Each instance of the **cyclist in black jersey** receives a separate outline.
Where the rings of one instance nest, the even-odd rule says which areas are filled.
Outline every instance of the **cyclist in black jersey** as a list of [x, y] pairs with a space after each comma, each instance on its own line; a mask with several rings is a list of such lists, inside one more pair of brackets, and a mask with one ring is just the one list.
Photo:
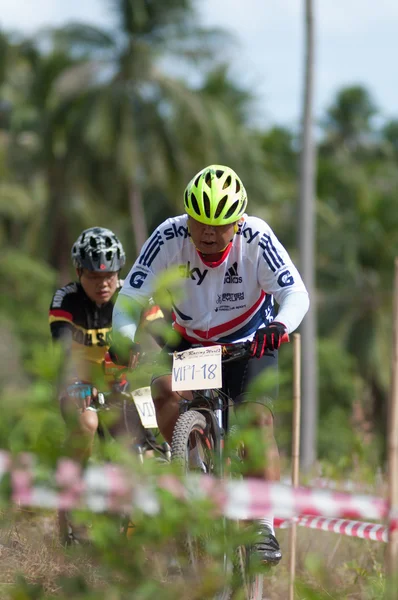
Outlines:
[[[72, 247], [72, 258], [78, 278], [77, 282], [72, 282], [56, 291], [52, 299], [49, 312], [49, 319], [52, 339], [63, 345], [65, 350], [65, 369], [60, 397], [60, 408], [68, 429], [68, 437], [64, 451], [80, 463], [85, 463], [90, 456], [95, 435], [97, 431], [101, 434], [101, 414], [94, 409], [99, 392], [93, 384], [100, 376], [103, 381], [102, 363], [111, 342], [113, 300], [120, 285], [119, 274], [125, 263], [125, 254], [121, 243], [112, 231], [99, 227], [93, 227], [82, 232]], [[134, 403], [123, 403], [123, 412], [119, 397], [106, 402], [115, 414], [112, 424], [108, 429], [115, 436], [134, 433], [134, 439], [129, 441], [142, 445], [150, 434], [143, 427]], [[164, 316], [158, 307], [150, 306], [144, 314], [142, 329], [150, 330], [151, 322]], [[63, 541], [67, 543], [74, 537], [66, 513], [60, 513], [60, 528]]]

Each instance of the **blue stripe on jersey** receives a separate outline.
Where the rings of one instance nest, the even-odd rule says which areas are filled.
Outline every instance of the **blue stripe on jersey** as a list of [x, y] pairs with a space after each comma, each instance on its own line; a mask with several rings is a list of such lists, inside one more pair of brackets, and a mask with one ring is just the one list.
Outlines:
[[141, 254], [139, 258], [139, 264], [143, 264], [153, 244], [157, 242], [157, 230], [152, 237], [149, 240], [146, 246], [144, 251]]
[[161, 245], [160, 243], [152, 253], [148, 259], [144, 262], [145, 266], [150, 267], [153, 261], [156, 257], [159, 252], [160, 252], [161, 246], [163, 243], [163, 241]]
[[284, 265], [284, 261], [280, 255], [272, 242], [271, 236], [264, 233], [260, 239], [259, 246], [264, 249], [263, 256], [270, 268], [274, 272], [282, 266]]
[[156, 231], [154, 235], [150, 239], [145, 250], [142, 254], [139, 259], [139, 263], [143, 265], [149, 267], [160, 250], [160, 246], [164, 244], [164, 243], [158, 231]]
[[250, 320], [249, 322], [245, 324], [242, 328], [224, 337], [217, 339], [217, 342], [224, 343], [231, 343], [235, 341], [249, 336], [257, 331], [258, 328], [267, 323], [265, 317], [265, 313], [270, 307], [271, 311], [271, 315], [275, 318], [275, 309], [272, 302], [272, 297], [269, 295], [267, 295], [263, 303], [259, 309]]

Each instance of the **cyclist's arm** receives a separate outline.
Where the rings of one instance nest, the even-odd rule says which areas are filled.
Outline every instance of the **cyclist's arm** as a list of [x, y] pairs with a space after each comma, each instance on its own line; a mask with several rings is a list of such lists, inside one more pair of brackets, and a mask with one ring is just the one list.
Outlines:
[[124, 294], [120, 292], [113, 309], [112, 324], [113, 340], [115, 341], [120, 337], [127, 338], [134, 342], [137, 329], [144, 309], [143, 305], [132, 297]]
[[53, 341], [60, 341], [65, 344], [66, 347], [70, 346], [72, 339], [72, 326], [69, 324], [64, 322], [56, 321], [57, 322], [50, 323], [50, 327], [51, 335]]
[[130, 342], [135, 342], [137, 330], [142, 320], [143, 314], [152, 296], [156, 274], [165, 269], [165, 257], [164, 244], [160, 229], [157, 229], [144, 245], [140, 254], [125, 280], [122, 288], [120, 291], [113, 310], [112, 324], [113, 336], [113, 343], [115, 344], [124, 339], [130, 340]]
[[61, 379], [61, 384], [65, 385], [78, 379], [76, 368], [73, 363], [71, 355], [73, 324], [73, 317], [69, 303], [67, 298], [63, 300], [61, 305], [53, 299], [49, 310], [49, 323], [52, 340], [55, 344], [61, 344], [63, 351], [63, 359]]
[[267, 244], [259, 244], [258, 265], [258, 281], [265, 292], [273, 295], [279, 306], [279, 310], [275, 320], [284, 324], [289, 334], [299, 326], [309, 307], [309, 298], [308, 293], [300, 275], [287, 252], [268, 225], [264, 233]]
[[291, 333], [297, 329], [308, 310], [309, 306], [309, 297], [307, 292], [291, 290], [284, 294], [279, 296], [280, 300], [277, 299], [279, 306], [277, 317], [274, 319], [285, 325], [288, 333]]

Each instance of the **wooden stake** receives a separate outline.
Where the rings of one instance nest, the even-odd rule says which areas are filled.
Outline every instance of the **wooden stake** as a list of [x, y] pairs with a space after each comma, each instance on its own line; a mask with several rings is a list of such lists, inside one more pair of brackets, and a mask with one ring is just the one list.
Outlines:
[[[389, 521], [398, 515], [398, 257], [395, 261], [393, 309], [393, 331], [391, 385], [390, 391], [389, 406], [388, 457], [388, 498], [390, 510]], [[396, 598], [398, 579], [397, 575], [398, 571], [398, 531], [393, 531], [389, 530], [389, 541], [387, 551], [387, 556], [388, 598]]]
[[[292, 436], [292, 485], [295, 489], [299, 484], [300, 443], [300, 423], [301, 401], [301, 339], [300, 334], [293, 334], [293, 413]], [[297, 526], [293, 521], [290, 531], [289, 541], [290, 543], [290, 563], [289, 596], [289, 600], [294, 600], [295, 569], [296, 565], [296, 548]]]

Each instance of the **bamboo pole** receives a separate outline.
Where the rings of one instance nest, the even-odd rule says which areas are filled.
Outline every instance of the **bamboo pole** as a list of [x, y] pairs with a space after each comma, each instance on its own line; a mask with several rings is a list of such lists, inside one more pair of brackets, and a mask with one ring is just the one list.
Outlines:
[[[390, 510], [389, 521], [390, 525], [392, 519], [398, 517], [398, 257], [395, 262], [393, 308], [393, 339], [392, 350], [391, 383], [389, 403], [388, 458], [388, 498]], [[398, 566], [397, 562], [398, 554], [398, 531], [393, 531], [390, 527], [387, 554], [388, 598], [396, 598], [398, 579]]]
[[[299, 484], [300, 439], [300, 423], [301, 401], [301, 339], [300, 334], [293, 334], [293, 412], [292, 435], [292, 487], [297, 488]], [[297, 526], [294, 521], [290, 530], [289, 542], [290, 544], [290, 560], [289, 571], [290, 575], [289, 582], [289, 600], [294, 600], [295, 569], [296, 567], [296, 548]]]

